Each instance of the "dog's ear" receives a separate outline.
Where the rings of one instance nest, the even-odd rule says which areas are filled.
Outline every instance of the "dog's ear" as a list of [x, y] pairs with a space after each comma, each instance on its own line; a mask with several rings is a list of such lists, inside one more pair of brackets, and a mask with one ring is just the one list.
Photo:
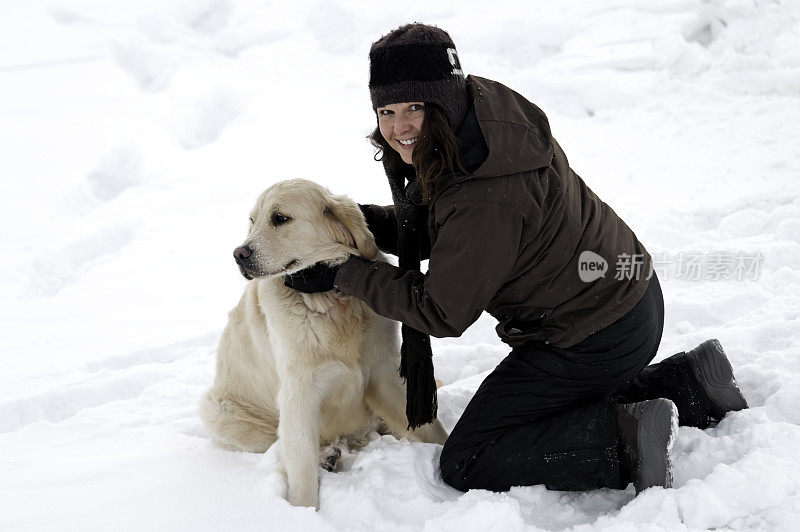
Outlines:
[[348, 198], [341, 196], [333, 196], [327, 203], [325, 210], [326, 214], [332, 217], [342, 225], [362, 257], [366, 259], [371, 260], [376, 257], [378, 250], [374, 237], [368, 228], [363, 214], [357, 204]]

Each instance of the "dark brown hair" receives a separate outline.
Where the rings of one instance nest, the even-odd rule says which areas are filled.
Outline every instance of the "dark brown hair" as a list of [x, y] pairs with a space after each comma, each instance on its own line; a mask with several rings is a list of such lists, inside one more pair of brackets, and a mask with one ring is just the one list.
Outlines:
[[[445, 112], [437, 105], [426, 101], [424, 118], [421, 128], [420, 137], [412, 155], [413, 165], [421, 185], [423, 202], [427, 203], [436, 190], [437, 180], [444, 174], [454, 172], [456, 168], [466, 174], [459, 157], [457, 142], [455, 134], [448, 121]], [[400, 166], [406, 164], [397, 152], [388, 143], [381, 134], [379, 126], [376, 126], [375, 130], [367, 137], [376, 149], [375, 160], [386, 162], [388, 173], [396, 175]]]

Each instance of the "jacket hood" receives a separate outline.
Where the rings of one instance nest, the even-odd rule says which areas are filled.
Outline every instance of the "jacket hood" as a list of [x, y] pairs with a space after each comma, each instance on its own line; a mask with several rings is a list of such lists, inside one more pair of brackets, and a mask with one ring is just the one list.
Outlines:
[[480, 77], [469, 75], [467, 79], [467, 86], [478, 123], [488, 149], [488, 157], [469, 175], [456, 179], [456, 181], [480, 177], [505, 175], [534, 170], [549, 166], [553, 158], [554, 144], [547, 118], [541, 109], [516, 92], [500, 83]]

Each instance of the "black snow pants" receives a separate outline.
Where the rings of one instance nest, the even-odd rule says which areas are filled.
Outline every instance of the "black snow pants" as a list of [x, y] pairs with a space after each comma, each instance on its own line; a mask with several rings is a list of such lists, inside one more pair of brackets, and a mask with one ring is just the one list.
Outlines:
[[[663, 397], [675, 400], [683, 420], [685, 410], [691, 407], [691, 398], [684, 397], [696, 384], [687, 381], [689, 375], [679, 370], [681, 354], [645, 369], [656, 354], [662, 336], [664, 317], [663, 299], [658, 279], [653, 275], [644, 296], [632, 310], [617, 321], [566, 350], [540, 343], [530, 344], [513, 350], [482, 383], [444, 445], [440, 460], [442, 476], [446, 483], [460, 490], [477, 489], [504, 491], [513, 486], [543, 484], [551, 490], [589, 490], [603, 487], [623, 489], [631, 482], [630, 473], [621, 463], [617, 431], [616, 404]], [[691, 418], [696, 412], [685, 412]]]

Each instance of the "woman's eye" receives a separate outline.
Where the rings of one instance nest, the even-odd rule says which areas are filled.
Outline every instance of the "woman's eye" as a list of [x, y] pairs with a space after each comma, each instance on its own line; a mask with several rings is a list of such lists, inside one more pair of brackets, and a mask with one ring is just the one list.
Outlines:
[[278, 213], [273, 213], [271, 217], [271, 222], [274, 226], [278, 226], [287, 222], [291, 220], [291, 218], [282, 214]]
[[386, 109], [381, 109], [377, 111], [380, 116], [387, 116], [393, 113], [391, 112], [393, 111]]
[[424, 105], [420, 104], [414, 104], [410, 106], [410, 110], [415, 111], [422, 110], [424, 109]]

